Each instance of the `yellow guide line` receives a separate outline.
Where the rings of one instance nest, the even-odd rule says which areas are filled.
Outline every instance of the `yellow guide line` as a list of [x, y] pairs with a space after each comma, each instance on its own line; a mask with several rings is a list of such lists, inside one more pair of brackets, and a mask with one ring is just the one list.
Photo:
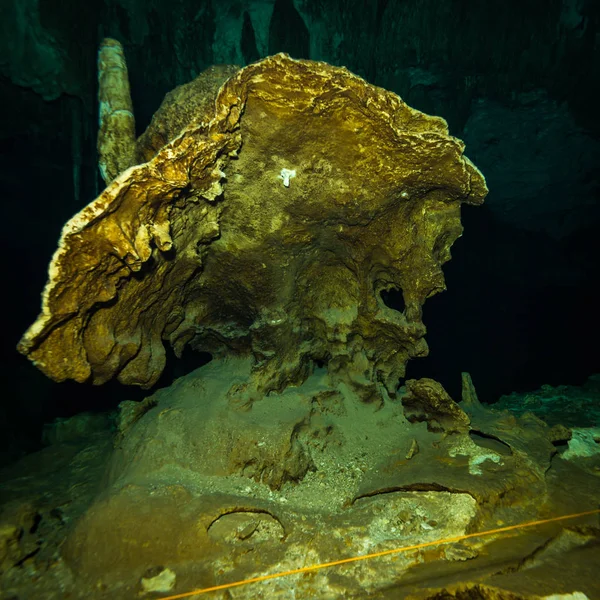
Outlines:
[[456, 542], [475, 537], [481, 537], [544, 524], [600, 513], [600, 509], [528, 522], [485, 531], [462, 535], [424, 543], [357, 556], [276, 573], [195, 590], [175, 595], [163, 597], [160, 600], [176, 600], [210, 592], [217, 591], [297, 574], [310, 572], [339, 565], [375, 558], [438, 545]]

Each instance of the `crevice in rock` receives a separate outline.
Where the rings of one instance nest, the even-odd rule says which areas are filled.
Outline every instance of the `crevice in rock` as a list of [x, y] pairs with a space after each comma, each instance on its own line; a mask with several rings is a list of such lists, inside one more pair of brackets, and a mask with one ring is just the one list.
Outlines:
[[238, 508], [226, 511], [213, 520], [207, 528], [207, 532], [210, 536], [224, 542], [232, 543], [247, 542], [253, 537], [253, 541], [263, 541], [276, 538], [283, 542], [287, 535], [285, 528], [279, 519], [266, 509], [251, 508]]
[[42, 521], [42, 517], [40, 513], [36, 513], [33, 518], [33, 522], [29, 530], [29, 534], [33, 534], [37, 531], [41, 521]]
[[512, 456], [513, 453], [510, 445], [503, 441], [499, 438], [491, 434], [488, 434], [478, 430], [471, 430], [469, 433], [470, 438], [477, 446], [492, 450], [504, 456]]
[[461, 489], [455, 489], [435, 483], [414, 483], [412, 484], [383, 488], [362, 494], [358, 495], [352, 500], [351, 505], [353, 505], [359, 500], [380, 495], [398, 492], [446, 492], [460, 494], [468, 494], [476, 500], [478, 499], [470, 491]]
[[521, 559], [516, 565], [508, 566], [494, 575], [504, 575], [523, 571], [535, 567], [539, 567], [541, 563], [551, 559], [557, 555], [563, 556], [575, 548], [589, 544], [598, 543], [599, 530], [596, 528], [576, 528], [562, 530], [557, 534], [549, 538], [538, 546], [526, 556]]
[[192, 372], [212, 361], [213, 356], [210, 352], [198, 351], [186, 344], [180, 356], [177, 356], [171, 346], [167, 344], [165, 347], [165, 351], [167, 359], [165, 368], [159, 380], [155, 385], [156, 388], [168, 387], [177, 379]]
[[40, 552], [41, 548], [41, 545], [31, 551], [27, 553], [16, 562], [14, 564], [15, 567], [22, 567], [26, 561], [30, 559]]

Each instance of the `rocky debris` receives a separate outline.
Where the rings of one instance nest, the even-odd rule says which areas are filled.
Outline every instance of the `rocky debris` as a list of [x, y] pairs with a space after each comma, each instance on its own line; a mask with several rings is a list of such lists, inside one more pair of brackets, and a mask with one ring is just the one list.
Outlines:
[[[464, 581], [466, 569], [475, 569], [484, 581], [498, 576], [499, 564], [513, 566], [502, 577], [518, 576], [526, 559], [528, 577], [557, 568], [553, 560], [584, 550], [593, 559], [594, 525], [578, 525], [569, 536], [554, 538], [560, 530], [529, 529], [506, 536], [491, 536], [439, 544], [439, 540], [549, 515], [566, 514], [557, 490], [578, 489], [578, 494], [567, 492], [570, 510], [589, 508], [600, 491], [598, 479], [584, 475], [577, 458], [567, 464], [549, 440], [549, 427], [531, 414], [519, 417], [481, 405], [471, 412], [471, 428], [452, 434], [428, 431], [426, 422], [406, 422], [401, 392], [381, 404], [364, 402], [359, 391], [333, 381], [325, 369], [317, 369], [302, 385], [259, 399], [243, 410], [231, 403], [228, 392], [233, 381], [246, 381], [252, 369], [249, 359], [216, 359], [151, 396], [153, 407], [127, 426], [111, 456], [109, 473], [97, 473], [100, 494], [76, 481], [88, 472], [79, 451], [56, 477], [64, 484], [60, 505], [67, 511], [61, 535], [51, 537], [44, 552], [61, 554], [49, 572], [73, 579], [58, 585], [45, 575], [38, 579], [59, 598], [65, 589], [80, 590], [83, 598], [125, 597], [148, 586], [164, 589], [172, 584], [175, 593], [364, 554], [426, 543], [428, 547], [270, 582], [268, 593], [285, 597], [292, 588], [308, 597], [359, 597], [387, 589], [397, 597], [432, 598], [511, 598], [499, 583], [496, 597], [461, 586], [471, 595], [439, 596], [441, 589], [415, 595], [415, 581], [427, 586], [433, 577]], [[37, 589], [34, 582], [20, 580], [21, 570], [8, 566], [6, 588]], [[91, 504], [76, 521], [69, 515], [74, 497], [83, 492]], [[303, 456], [314, 466], [300, 478], [287, 478]], [[231, 590], [233, 599], [256, 598], [257, 588], [249, 586]], [[49, 560], [40, 551], [26, 562], [40, 573]], [[14, 548], [14, 532], [7, 532], [5, 547]], [[252, 458], [255, 471], [243, 467], [243, 458]], [[407, 450], [417, 445], [420, 450], [407, 459]], [[540, 582], [540, 589], [552, 591], [551, 583]], [[459, 593], [448, 582], [445, 594]], [[291, 439], [303, 449], [294, 454]], [[569, 573], [579, 568], [569, 561]], [[168, 569], [165, 578], [153, 579]], [[84, 582], [94, 581], [94, 591]], [[262, 468], [266, 476], [255, 477]]]
[[427, 378], [417, 380], [409, 380], [405, 383], [407, 392], [402, 399], [406, 418], [411, 422], [426, 422], [429, 431], [436, 432], [454, 433], [465, 432], [470, 424], [470, 420], [466, 413], [452, 399], [438, 382]]
[[419, 450], [419, 446], [417, 440], [413, 439], [411, 443], [410, 447], [406, 455], [406, 459], [409, 460], [411, 459], [418, 454]]
[[158, 593], [165, 593], [172, 590], [176, 582], [176, 576], [175, 572], [168, 568], [159, 567], [150, 569], [146, 572], [144, 577], [141, 578], [140, 582], [143, 593], [149, 593], [153, 592]]
[[291, 423], [291, 430], [285, 427], [275, 428], [268, 426], [252, 433], [250, 437], [241, 437], [231, 449], [229, 456], [229, 472], [236, 473], [249, 477], [260, 483], [264, 483], [273, 490], [279, 490], [287, 482], [297, 482], [303, 479], [309, 470], [314, 470], [315, 466], [306, 445], [299, 437], [298, 433], [302, 428], [305, 422]]
[[140, 402], [130, 401], [131, 400], [124, 401], [119, 404], [119, 410], [117, 416], [117, 428], [120, 437], [124, 436], [130, 427], [146, 413], [157, 405], [157, 399], [153, 396], [149, 396]]
[[563, 444], [567, 442], [572, 438], [573, 434], [572, 430], [567, 427], [563, 425], [558, 424], [551, 427], [548, 433], [548, 437], [549, 441], [555, 445]]
[[568, 448], [560, 456], [565, 460], [570, 460], [578, 458], [584, 458], [593, 457], [600, 458], [600, 427], [594, 428], [575, 428], [571, 429], [571, 436], [568, 442]]
[[540, 389], [524, 393], [515, 392], [501, 397], [494, 405], [497, 410], [508, 409], [514, 414], [533, 413], [550, 425], [562, 425], [566, 427], [600, 427], [600, 375], [591, 375], [582, 386], [564, 385], [555, 386], [543, 385]]
[[467, 583], [449, 587], [426, 596], [422, 595], [410, 595], [405, 600], [592, 600], [587, 596], [580, 592], [564, 594], [554, 594], [546, 596], [542, 596], [530, 594], [520, 594], [496, 587], [475, 583]]

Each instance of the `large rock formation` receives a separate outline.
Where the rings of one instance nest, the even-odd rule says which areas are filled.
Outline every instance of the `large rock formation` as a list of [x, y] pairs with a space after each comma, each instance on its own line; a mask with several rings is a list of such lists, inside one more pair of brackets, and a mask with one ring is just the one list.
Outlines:
[[[557, 459], [557, 445], [570, 438], [568, 429], [551, 428], [533, 415], [491, 411], [480, 404], [468, 373], [463, 375], [463, 403], [459, 406], [438, 382], [424, 378], [399, 387], [408, 359], [426, 354], [421, 308], [428, 297], [445, 288], [441, 269], [460, 230], [460, 204], [481, 202], [487, 192], [482, 174], [463, 156], [463, 143], [449, 136], [445, 122], [409, 108], [400, 98], [341, 69], [280, 54], [245, 68], [216, 67], [171, 93], [134, 149], [139, 164], [120, 173], [102, 195], [67, 224], [52, 263], [40, 317], [23, 337], [19, 347], [51, 378], [102, 383], [115, 376], [125, 383], [152, 386], [164, 368], [166, 342], [179, 354], [186, 345], [213, 353], [215, 360], [138, 403], [122, 402], [113, 452], [106, 452], [106, 438], [77, 455], [60, 482], [69, 490], [54, 500], [69, 530], [52, 529], [57, 545], [43, 548], [55, 561], [47, 588], [64, 598], [65, 589], [86, 598], [117, 598], [152, 592], [181, 592], [286, 572], [263, 592], [270, 597], [340, 598], [380, 594], [418, 598], [461, 597], [517, 598], [514, 594], [478, 585], [455, 587], [466, 579], [463, 563], [468, 560], [479, 581], [510, 585], [524, 573], [536, 589], [552, 592], [558, 585], [546, 577], [564, 546], [583, 551], [599, 537], [596, 528], [506, 538], [470, 533], [550, 515], [587, 510], [596, 505], [600, 484], [591, 476], [598, 457], [591, 456], [585, 471], [571, 468], [572, 453]], [[31, 592], [40, 582], [17, 571], [36, 538], [25, 534], [24, 518], [10, 511], [0, 532], [8, 583]], [[87, 504], [70, 500], [84, 465], [104, 450], [108, 469], [87, 494]], [[298, 567], [384, 551], [377, 559], [299, 574]], [[131, 144], [119, 144], [119, 133], [109, 149], [112, 165], [129, 164]], [[238, 599], [261, 597], [263, 590], [235, 585], [223, 593]], [[590, 591], [595, 583], [575, 577], [567, 585]], [[36, 505], [25, 514], [56, 510]], [[447, 591], [427, 589], [432, 583], [450, 586]]]
[[98, 151], [100, 171], [104, 180], [108, 185], [121, 172], [135, 164], [135, 123], [132, 104], [127, 67], [122, 46], [117, 40], [106, 38], [100, 48], [98, 58], [99, 113]]
[[[94, 201], [66, 224], [49, 272], [41, 315], [24, 336], [18, 348], [52, 379], [103, 382], [115, 376], [124, 383], [152, 386], [165, 366], [165, 340], [180, 354], [186, 344], [221, 356], [231, 352], [252, 354], [256, 362], [252, 388], [265, 393], [305, 379], [315, 361], [327, 363], [330, 371], [364, 388], [367, 400], [378, 381], [394, 391], [410, 357], [427, 354], [420, 308], [429, 296], [445, 289], [441, 266], [450, 256], [449, 247], [461, 233], [460, 203], [481, 203], [487, 191], [481, 174], [463, 154], [464, 144], [449, 135], [445, 121], [410, 109], [397, 95], [371, 85], [344, 69], [309, 61], [295, 61], [282, 53], [242, 69], [222, 86], [211, 110], [159, 150], [150, 161], [125, 171]], [[391, 290], [402, 292], [405, 308], [402, 312], [387, 308], [380, 293]], [[152, 154], [157, 135], [146, 135], [144, 152]], [[182, 127], [160, 127], [164, 139]]]

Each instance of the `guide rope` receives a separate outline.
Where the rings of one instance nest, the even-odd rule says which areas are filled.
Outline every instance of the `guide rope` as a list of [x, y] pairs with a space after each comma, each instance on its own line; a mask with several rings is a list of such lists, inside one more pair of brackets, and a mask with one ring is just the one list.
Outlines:
[[160, 600], [177, 600], [210, 592], [217, 591], [297, 574], [312, 572], [322, 569], [354, 562], [371, 559], [444, 544], [452, 543], [472, 538], [492, 535], [529, 527], [596, 514], [600, 513], [600, 509], [588, 511], [522, 523], [490, 530], [446, 538], [439, 540], [412, 545], [338, 560], [280, 572], [209, 587], [164, 597]]

